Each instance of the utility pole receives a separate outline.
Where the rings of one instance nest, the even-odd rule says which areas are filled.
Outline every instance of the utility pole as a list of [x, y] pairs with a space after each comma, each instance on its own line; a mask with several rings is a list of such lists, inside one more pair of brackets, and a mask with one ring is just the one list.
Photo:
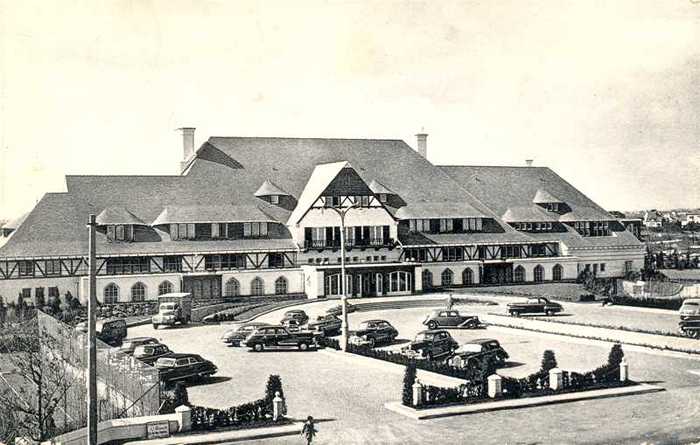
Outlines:
[[333, 210], [340, 216], [341, 224], [340, 232], [341, 254], [341, 296], [342, 318], [341, 349], [346, 352], [348, 345], [349, 328], [347, 306], [346, 281], [345, 258], [345, 217], [348, 212], [357, 206], [357, 203], [352, 203], [348, 208], [336, 207], [329, 207]]
[[89, 233], [89, 256], [88, 260], [89, 276], [88, 317], [88, 375], [87, 382], [88, 398], [87, 402], [88, 416], [88, 445], [97, 445], [97, 392], [96, 369], [96, 310], [97, 308], [96, 295], [96, 218], [95, 214], [90, 214], [88, 223]]

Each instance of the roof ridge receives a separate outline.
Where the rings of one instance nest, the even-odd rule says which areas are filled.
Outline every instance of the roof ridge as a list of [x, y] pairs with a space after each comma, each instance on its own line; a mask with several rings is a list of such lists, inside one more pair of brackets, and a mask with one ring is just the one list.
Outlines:
[[518, 166], [496, 165], [463, 165], [449, 164], [447, 165], [434, 165], [439, 168], [446, 167], [471, 167], [502, 168], [519, 168], [540, 169], [552, 169], [547, 166]]
[[386, 138], [335, 138], [313, 137], [302, 137], [280, 136], [210, 136], [208, 140], [215, 139], [282, 139], [305, 140], [323, 140], [330, 141], [328, 140], [341, 141], [382, 141], [401, 142], [405, 143], [404, 139]]

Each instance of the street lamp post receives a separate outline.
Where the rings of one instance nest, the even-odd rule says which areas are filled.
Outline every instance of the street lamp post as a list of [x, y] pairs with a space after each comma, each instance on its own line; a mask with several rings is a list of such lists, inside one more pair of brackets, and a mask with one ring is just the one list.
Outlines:
[[345, 259], [345, 215], [358, 204], [354, 203], [346, 208], [338, 207], [328, 207], [333, 210], [340, 216], [341, 224], [340, 233], [341, 255], [341, 296], [342, 318], [341, 349], [346, 352], [348, 345], [348, 333], [349, 329], [347, 307], [346, 282]]
[[97, 445], [97, 394], [96, 371], [96, 308], [97, 310], [96, 298], [96, 218], [94, 214], [90, 214], [88, 223], [89, 233], [88, 241], [89, 247], [88, 267], [89, 271], [88, 310], [88, 374], [87, 379], [88, 399], [87, 401], [88, 445]]

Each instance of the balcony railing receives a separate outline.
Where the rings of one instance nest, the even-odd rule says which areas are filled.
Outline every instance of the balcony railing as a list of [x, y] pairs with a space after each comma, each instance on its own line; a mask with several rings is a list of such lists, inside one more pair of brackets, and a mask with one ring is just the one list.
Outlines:
[[[345, 241], [345, 248], [366, 247], [384, 247], [393, 246], [394, 242], [393, 238], [365, 238], [361, 239], [353, 239]], [[304, 240], [304, 247], [307, 249], [340, 249], [340, 240]]]

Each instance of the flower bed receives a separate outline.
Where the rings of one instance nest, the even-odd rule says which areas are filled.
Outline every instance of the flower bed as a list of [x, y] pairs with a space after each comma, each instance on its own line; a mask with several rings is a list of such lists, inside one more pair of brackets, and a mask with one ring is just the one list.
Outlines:
[[[552, 351], [545, 351], [541, 369], [525, 378], [502, 377], [502, 395], [494, 399], [488, 396], [488, 386], [486, 381], [470, 381], [455, 388], [445, 388], [423, 385], [420, 404], [413, 407], [417, 409], [454, 404], [463, 404], [480, 403], [493, 400], [535, 397], [632, 385], [637, 383], [629, 381], [620, 381], [620, 364], [624, 355], [620, 345], [616, 344], [611, 349], [607, 363], [591, 371], [582, 373], [562, 371], [562, 386], [556, 390], [551, 389], [550, 382], [550, 370], [556, 368], [556, 360]], [[404, 396], [404, 405], [408, 405]], [[412, 372], [407, 368], [407, 375]], [[404, 386], [408, 385], [404, 380]]]

